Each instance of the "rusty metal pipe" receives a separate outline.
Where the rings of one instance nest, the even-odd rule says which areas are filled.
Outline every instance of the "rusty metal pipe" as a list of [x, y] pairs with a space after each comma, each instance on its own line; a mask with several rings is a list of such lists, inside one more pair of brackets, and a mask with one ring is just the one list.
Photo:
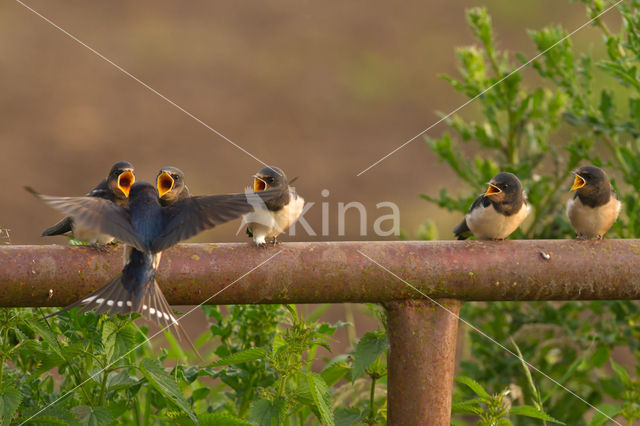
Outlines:
[[[361, 255], [361, 251], [431, 297], [481, 301], [502, 300], [553, 300], [640, 299], [640, 240], [577, 241], [573, 240], [530, 240], [490, 242], [469, 241], [423, 242], [337, 242], [287, 243], [265, 249], [245, 244], [185, 244], [170, 249], [163, 256], [158, 275], [158, 280], [169, 302], [178, 305], [199, 304], [281, 249], [280, 254], [211, 300], [210, 304], [263, 303], [378, 302], [422, 298], [418, 293]], [[122, 269], [122, 247], [100, 253], [90, 247], [49, 246], [6, 246], [0, 248], [0, 306], [61, 306], [70, 304], [101, 286]]]
[[417, 300], [397, 301], [386, 303], [388, 336], [390, 345], [388, 360], [388, 424], [395, 425], [449, 426], [450, 422], [453, 379], [454, 375], [458, 318], [461, 302], [453, 299], [441, 299], [437, 302], [447, 310], [427, 300]]

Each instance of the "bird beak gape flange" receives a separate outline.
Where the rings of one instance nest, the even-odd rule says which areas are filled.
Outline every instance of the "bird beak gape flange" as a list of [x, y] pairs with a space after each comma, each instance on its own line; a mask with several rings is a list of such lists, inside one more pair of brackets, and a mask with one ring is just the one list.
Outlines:
[[486, 184], [490, 186], [489, 187], [485, 193], [484, 195], [487, 196], [494, 195], [502, 192], [502, 190], [494, 184], [490, 182], [489, 182]]
[[254, 192], [259, 192], [268, 189], [268, 185], [263, 179], [256, 175], [254, 175]]
[[124, 170], [118, 177], [118, 182], [117, 184], [119, 189], [124, 193], [127, 198], [131, 188], [135, 181], [135, 177], [132, 170]]
[[581, 188], [586, 185], [586, 183], [585, 179], [581, 177], [578, 173], [574, 172], [571, 173], [575, 174], [575, 178], [572, 186], [570, 190], [572, 191]]
[[169, 173], [163, 171], [157, 178], [157, 188], [159, 197], [161, 198], [168, 192], [172, 189], [174, 184], [174, 180]]

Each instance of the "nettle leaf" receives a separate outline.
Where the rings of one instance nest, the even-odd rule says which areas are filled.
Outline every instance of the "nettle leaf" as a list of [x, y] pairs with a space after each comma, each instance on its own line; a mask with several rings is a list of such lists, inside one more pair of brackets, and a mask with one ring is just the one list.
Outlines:
[[331, 401], [327, 384], [321, 376], [311, 372], [307, 374], [307, 382], [316, 407], [320, 414], [322, 422], [327, 425], [333, 426], [335, 425], [333, 413], [331, 407]]
[[102, 336], [102, 341], [107, 357], [108, 362], [110, 363], [126, 354], [135, 346], [135, 334], [131, 328], [125, 325], [124, 327], [115, 321], [108, 320], [103, 323]]
[[[22, 402], [23, 396], [17, 389], [6, 386], [0, 393], [0, 414], [3, 420], [6, 420], [11, 419]], [[5, 421], [3, 421], [4, 425]]]
[[189, 404], [182, 394], [177, 383], [174, 379], [164, 368], [159, 361], [146, 358], [140, 363], [140, 370], [153, 388], [176, 405], [196, 423], [197, 419]]
[[111, 423], [113, 419], [112, 413], [108, 408], [104, 407], [77, 406], [71, 409], [76, 416], [80, 423], [84, 425], [95, 426], [107, 425]]
[[333, 362], [325, 367], [321, 373], [320, 373], [325, 382], [330, 386], [332, 386], [349, 373], [351, 367], [344, 361], [339, 361], [337, 362]]
[[482, 386], [471, 378], [464, 376], [460, 376], [455, 378], [456, 381], [467, 386], [475, 393], [479, 396], [486, 400], [492, 399], [488, 392], [486, 392]]
[[554, 418], [532, 406], [527, 405], [513, 406], [509, 411], [510, 414], [515, 415], [524, 416], [538, 419], [558, 424], [566, 424]]
[[268, 354], [266, 350], [261, 348], [252, 348], [247, 350], [235, 353], [229, 356], [210, 364], [211, 367], [232, 365], [245, 363], [247, 362], [265, 358]]
[[371, 333], [373, 332], [367, 332], [360, 340], [356, 346], [352, 374], [352, 384], [388, 347], [387, 338], [383, 332]]
[[45, 322], [39, 321], [35, 319], [27, 320], [27, 325], [31, 328], [33, 332], [39, 335], [49, 346], [51, 350], [60, 355], [60, 346], [56, 336], [48, 327]]
[[253, 403], [250, 410], [248, 419], [252, 424], [260, 426], [277, 426], [284, 423], [286, 404], [284, 398], [279, 398], [274, 401], [264, 400], [258, 400]]
[[350, 426], [367, 416], [366, 413], [362, 413], [356, 408], [352, 408], [340, 407], [335, 410], [335, 426]]

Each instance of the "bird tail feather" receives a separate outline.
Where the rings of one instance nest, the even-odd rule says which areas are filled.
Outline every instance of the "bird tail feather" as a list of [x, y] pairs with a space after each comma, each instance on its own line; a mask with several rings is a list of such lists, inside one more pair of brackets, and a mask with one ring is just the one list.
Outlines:
[[76, 307], [82, 306], [80, 313], [96, 308], [98, 314], [106, 312], [112, 315], [117, 314], [128, 314], [132, 312], [131, 307], [130, 295], [122, 283], [122, 275], [120, 274], [105, 285], [89, 295], [68, 306], [43, 318], [49, 318], [60, 314]]
[[50, 236], [61, 235], [72, 231], [72, 219], [69, 217], [67, 217], [50, 227], [46, 229], [42, 232], [41, 236]]
[[463, 219], [461, 223], [456, 226], [453, 230], [454, 235], [456, 236], [458, 240], [464, 240], [472, 236], [473, 235], [470, 229], [469, 228], [467, 223], [465, 219], [467, 218]]

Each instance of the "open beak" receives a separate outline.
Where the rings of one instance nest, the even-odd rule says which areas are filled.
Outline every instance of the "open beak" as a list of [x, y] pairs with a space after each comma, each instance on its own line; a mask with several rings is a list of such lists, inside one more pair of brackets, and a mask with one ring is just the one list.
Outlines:
[[570, 190], [572, 191], [581, 188], [586, 185], [586, 181], [580, 175], [575, 172], [571, 172], [576, 175], [572, 186]]
[[123, 172], [118, 176], [118, 187], [128, 198], [131, 187], [135, 181], [135, 176], [131, 170], [127, 170]]
[[256, 175], [254, 175], [254, 192], [259, 192], [268, 189], [268, 184], [262, 179]]
[[167, 173], [163, 171], [157, 178], [157, 188], [159, 197], [161, 198], [168, 192], [173, 188], [174, 183], [174, 179]]
[[485, 193], [485, 194], [483, 195], [488, 196], [500, 193], [503, 191], [494, 184], [490, 182], [489, 182], [486, 184], [490, 186], [489, 187]]

